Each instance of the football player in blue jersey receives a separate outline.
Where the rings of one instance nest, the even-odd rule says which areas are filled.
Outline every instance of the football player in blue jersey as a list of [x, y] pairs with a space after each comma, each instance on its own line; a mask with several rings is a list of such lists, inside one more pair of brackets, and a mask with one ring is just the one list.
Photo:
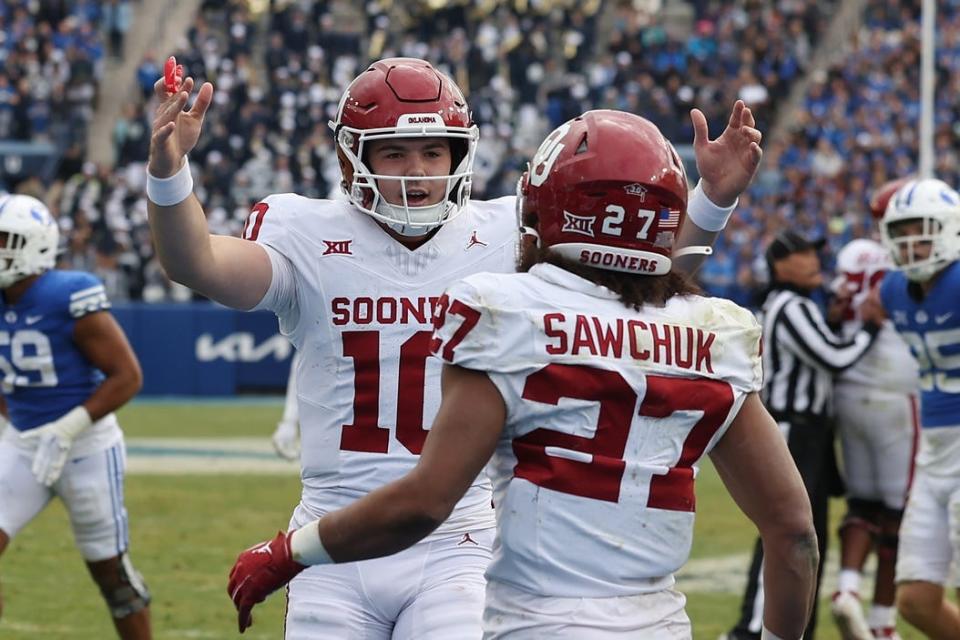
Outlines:
[[886, 275], [878, 290], [880, 301], [919, 363], [921, 395], [921, 447], [916, 459], [916, 471], [901, 527], [896, 573], [898, 610], [902, 616], [930, 638], [960, 639], [960, 615], [956, 606], [944, 598], [945, 586], [960, 587], [960, 576], [949, 572], [951, 561], [960, 557], [960, 263], [960, 194], [942, 181], [934, 179], [910, 180], [893, 195], [881, 221], [881, 238], [899, 269]]
[[98, 278], [84, 272], [54, 270], [59, 235], [56, 222], [41, 201], [25, 195], [0, 195], [0, 372], [10, 425], [0, 436], [0, 555], [13, 537], [56, 496], [65, 503], [77, 545], [108, 606], [120, 638], [132, 640], [150, 639], [149, 591], [128, 557], [128, 524], [123, 495], [125, 456], [123, 436], [113, 412], [137, 394], [143, 380], [139, 364], [120, 326], [108, 311], [110, 303]]

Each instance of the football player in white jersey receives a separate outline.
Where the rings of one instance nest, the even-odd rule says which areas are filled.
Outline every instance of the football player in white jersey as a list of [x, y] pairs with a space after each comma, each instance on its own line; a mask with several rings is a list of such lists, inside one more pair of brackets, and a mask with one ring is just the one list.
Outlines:
[[[351, 83], [341, 101], [333, 127], [348, 201], [313, 200], [290, 194], [271, 195], [254, 207], [241, 239], [209, 235], [200, 203], [191, 194], [191, 178], [184, 156], [196, 143], [214, 88], [205, 83], [190, 111], [182, 111], [194, 84], [190, 77], [169, 93], [162, 78], [156, 92], [163, 101], [154, 124], [148, 179], [150, 221], [161, 261], [171, 277], [230, 307], [272, 309], [302, 358], [296, 377], [301, 433], [302, 495], [289, 526], [292, 530], [347, 504], [409, 471], [415, 464], [440, 402], [440, 362], [429, 358], [431, 319], [444, 288], [456, 279], [480, 272], [510, 272], [516, 268], [515, 198], [468, 202], [477, 132], [460, 89], [425, 61], [403, 58], [377, 61]], [[449, 518], [421, 544], [391, 558], [309, 569], [290, 583], [285, 631], [287, 638], [476, 638], [480, 633], [485, 569], [489, 561], [494, 527], [489, 480], [478, 473]], [[716, 233], [756, 169], [761, 154], [751, 112], [738, 101], [725, 132], [709, 142], [703, 115], [695, 111], [695, 148], [702, 179], [690, 202], [702, 217], [682, 230], [686, 240]], [[250, 624], [249, 608], [240, 617], [241, 630]]]
[[[907, 346], [888, 320], [878, 334], [875, 345], [857, 364], [841, 373], [836, 382], [834, 409], [841, 443], [847, 494], [848, 511], [840, 527], [841, 563], [837, 589], [832, 598], [831, 611], [845, 639], [897, 638], [894, 577], [900, 522], [908, 493], [919, 436], [917, 365]], [[832, 286], [838, 297], [848, 302], [842, 308], [842, 332], [846, 337], [855, 334], [862, 325], [859, 312], [870, 291], [882, 280], [884, 273], [894, 267], [887, 249], [874, 240], [856, 239], [847, 244], [837, 255], [837, 275]], [[868, 555], [875, 547], [877, 555], [877, 568], [872, 606], [865, 617], [862, 609], [860, 591], [861, 574]], [[876, 220], [882, 216], [891, 197], [906, 180], [897, 180], [883, 185], [871, 198], [870, 209]]]
[[436, 307], [431, 351], [443, 362], [443, 400], [417, 467], [405, 476], [349, 506], [241, 553], [230, 580], [240, 614], [309, 565], [330, 566], [394, 553], [417, 542], [443, 523], [489, 460], [497, 517], [497, 539], [488, 575], [483, 637], [522, 639], [691, 638], [684, 596], [673, 589], [674, 575], [689, 555], [695, 510], [694, 480], [701, 457], [708, 452], [733, 497], [760, 529], [766, 552], [766, 638], [799, 638], [812, 606], [818, 554], [809, 499], [781, 434], [756, 394], [761, 385], [760, 328], [750, 312], [726, 300], [701, 297], [683, 274], [672, 270], [675, 236], [687, 213], [687, 184], [680, 158], [652, 123], [630, 113], [592, 110], [556, 129], [541, 146], [520, 183], [523, 251], [519, 274], [478, 273], [450, 286]]
[[[151, 636], [149, 591], [130, 560], [128, 521], [124, 500], [125, 451], [122, 432], [114, 413], [138, 392], [143, 381], [139, 363], [119, 325], [109, 311], [110, 305], [102, 283], [90, 273], [54, 269], [59, 235], [56, 221], [42, 201], [20, 194], [0, 196], [0, 390], [10, 427], [0, 430], [0, 556], [11, 542], [56, 497], [66, 508], [75, 542], [108, 607], [118, 636], [125, 640], [148, 640]], [[16, 605], [28, 610], [30, 603], [20, 602]]]
[[300, 454], [299, 431], [299, 411], [297, 397], [296, 373], [299, 363], [299, 355], [295, 352], [291, 360], [291, 366], [286, 389], [283, 414], [272, 435], [271, 440], [277, 454], [284, 459], [293, 461], [298, 459]]

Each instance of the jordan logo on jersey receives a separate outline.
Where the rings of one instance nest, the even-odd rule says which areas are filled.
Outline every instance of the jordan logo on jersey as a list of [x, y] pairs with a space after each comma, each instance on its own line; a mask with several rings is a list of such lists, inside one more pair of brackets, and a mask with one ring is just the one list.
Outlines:
[[469, 543], [475, 546], [479, 546], [471, 537], [469, 533], [464, 533], [461, 539], [456, 546], [460, 546]]
[[478, 231], [474, 230], [469, 240], [465, 250], [469, 249], [475, 246], [488, 246], [486, 242], [481, 241], [477, 236], [477, 232]]
[[350, 247], [352, 240], [329, 241], [325, 240], [323, 241], [326, 246], [323, 256], [332, 255], [353, 255]]

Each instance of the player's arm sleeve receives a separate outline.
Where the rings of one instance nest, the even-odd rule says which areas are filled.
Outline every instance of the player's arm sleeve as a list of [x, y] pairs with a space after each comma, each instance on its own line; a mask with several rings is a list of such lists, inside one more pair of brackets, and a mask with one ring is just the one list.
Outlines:
[[761, 326], [752, 312], [728, 300], [712, 299], [714, 315], [724, 318], [724, 322], [712, 330], [717, 333], [716, 341], [728, 346], [723, 350], [722, 371], [718, 371], [720, 377], [730, 383], [739, 394], [747, 394], [761, 391], [763, 380], [762, 355], [763, 346]]
[[273, 311], [281, 320], [281, 328], [287, 333], [293, 330], [299, 322], [299, 307], [297, 303], [297, 296], [298, 290], [295, 269], [288, 259], [271, 246], [263, 245], [271, 262], [272, 272], [272, 277], [270, 285], [260, 302], [250, 310], [258, 310], [265, 309]]
[[75, 320], [94, 312], [108, 310], [111, 306], [102, 282], [92, 274], [82, 273], [77, 273], [70, 289], [68, 303], [68, 314]]
[[483, 292], [468, 281], [459, 281], [450, 286], [440, 301], [438, 310], [434, 317], [434, 331], [431, 347], [432, 354], [446, 363], [485, 373], [495, 385], [505, 402], [510, 406], [510, 400], [513, 394], [505, 373], [511, 366], [511, 347], [499, 327], [506, 312], [493, 309], [494, 303]]
[[714, 308], [715, 314], [726, 318], [725, 322], [713, 329], [717, 334], [716, 341], [725, 345], [721, 359], [716, 364], [716, 373], [721, 380], [729, 384], [733, 392], [734, 400], [728, 413], [721, 426], [712, 437], [705, 450], [709, 453], [724, 436], [739, 413], [744, 402], [750, 395], [756, 394], [761, 390], [763, 382], [762, 351], [762, 330], [753, 313], [728, 300], [714, 299]]
[[431, 343], [431, 352], [448, 364], [454, 364], [468, 369], [485, 370], [490, 363], [491, 344], [489, 337], [493, 329], [491, 315], [485, 306], [478, 290], [468, 282], [460, 281], [450, 286], [439, 301], [437, 311], [434, 316], [434, 331]]
[[242, 234], [243, 238], [257, 243], [266, 251], [271, 267], [271, 281], [263, 297], [251, 310], [271, 310], [279, 317], [281, 333], [289, 336], [294, 332], [300, 321], [299, 288], [296, 269], [288, 256], [293, 247], [290, 225], [290, 213], [298, 204], [298, 198], [291, 194], [276, 194], [267, 197], [255, 206], [247, 220]]
[[813, 301], [799, 297], [786, 303], [780, 312], [779, 325], [783, 327], [784, 335], [792, 350], [807, 363], [837, 373], [854, 365], [872, 346], [879, 329], [877, 325], [867, 324], [850, 339], [845, 339], [834, 334], [827, 325], [825, 320]]

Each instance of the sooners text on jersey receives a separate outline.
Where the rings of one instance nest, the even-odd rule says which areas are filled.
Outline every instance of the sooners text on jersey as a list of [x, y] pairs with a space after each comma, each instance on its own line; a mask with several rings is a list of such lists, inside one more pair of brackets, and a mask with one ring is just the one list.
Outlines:
[[[412, 252], [386, 234], [373, 219], [344, 202], [314, 200], [290, 194], [271, 196], [254, 208], [245, 235], [269, 248], [275, 280], [261, 305], [277, 312], [281, 328], [302, 355], [297, 375], [302, 447], [302, 506], [314, 517], [342, 506], [406, 473], [414, 466], [440, 401], [440, 363], [428, 357], [432, 316], [444, 288], [455, 279], [482, 271], [505, 272], [515, 269], [517, 237], [513, 198], [470, 203], [466, 211], [440, 228], [428, 242]], [[481, 476], [436, 535], [444, 535], [493, 526], [488, 480]]]

